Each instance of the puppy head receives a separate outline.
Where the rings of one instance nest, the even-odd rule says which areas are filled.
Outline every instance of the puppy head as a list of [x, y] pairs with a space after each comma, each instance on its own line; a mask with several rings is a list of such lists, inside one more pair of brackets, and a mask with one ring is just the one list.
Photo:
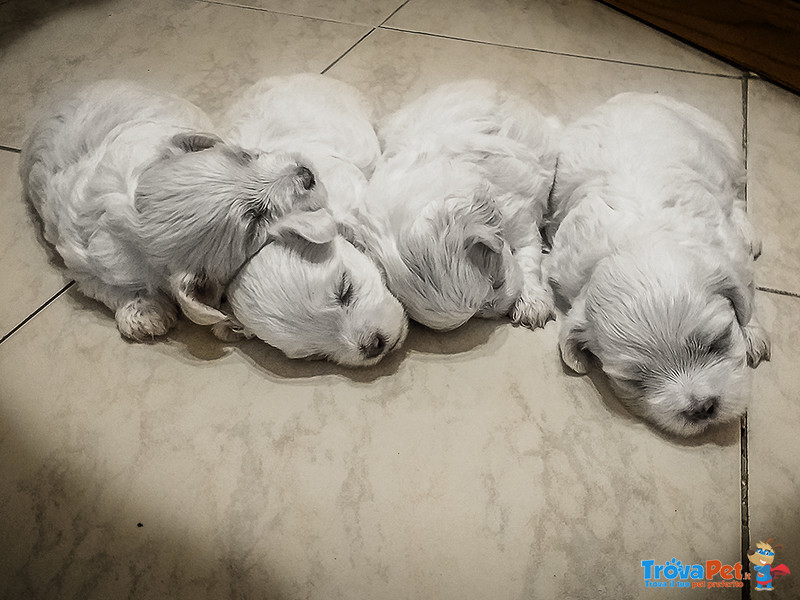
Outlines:
[[522, 287], [522, 274], [502, 234], [499, 212], [486, 191], [480, 191], [473, 198], [451, 197], [440, 203], [433, 204], [407, 227], [386, 237], [377, 247], [376, 254], [384, 269], [389, 287], [403, 303], [412, 318], [422, 324], [437, 330], [454, 330], [472, 317], [496, 318], [507, 314], [520, 294]]
[[187, 271], [224, 285], [239, 268], [266, 240], [268, 224], [292, 210], [313, 210], [326, 204], [325, 192], [307, 163], [297, 155], [251, 152], [225, 143], [209, 134], [186, 133], [173, 136], [161, 159], [147, 166], [139, 176], [135, 196], [137, 240], [154, 266], [163, 270], [167, 277], [180, 271]]
[[326, 211], [291, 214], [277, 223], [270, 233], [271, 240], [242, 268], [227, 290], [227, 299], [245, 335], [254, 335], [283, 351], [290, 358], [325, 358], [345, 366], [364, 366], [375, 364], [406, 338], [408, 324], [402, 306], [386, 287], [375, 264], [337, 233], [335, 222]]
[[563, 360], [576, 371], [585, 372], [588, 368], [582, 351], [587, 350], [597, 357], [617, 394], [635, 411], [666, 431], [686, 436], [698, 433], [710, 425], [738, 418], [746, 407], [747, 383], [744, 371], [747, 360], [747, 346], [743, 329], [750, 319], [752, 308], [748, 289], [715, 267], [678, 248], [670, 247], [668, 252], [647, 249], [602, 260], [563, 323], [560, 342]]

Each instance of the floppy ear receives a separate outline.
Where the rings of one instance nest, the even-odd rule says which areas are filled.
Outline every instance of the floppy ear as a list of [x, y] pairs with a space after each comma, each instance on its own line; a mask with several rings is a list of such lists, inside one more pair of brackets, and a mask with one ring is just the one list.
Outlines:
[[269, 231], [270, 237], [287, 241], [293, 238], [299, 238], [315, 245], [321, 245], [333, 241], [337, 234], [337, 224], [328, 210], [320, 209], [320, 210], [291, 213], [282, 218], [271, 226]]
[[728, 299], [732, 304], [736, 317], [737, 321], [741, 327], [745, 327], [749, 323], [752, 316], [753, 309], [752, 304], [752, 290], [748, 287], [744, 285], [733, 275], [725, 275], [721, 273], [717, 273], [711, 284], [711, 292], [719, 294]]
[[170, 143], [180, 150], [187, 153], [200, 151], [210, 148], [224, 140], [213, 134], [201, 132], [183, 132], [173, 136]]
[[503, 271], [503, 259], [502, 255], [504, 243], [500, 227], [501, 216], [487, 186], [476, 192], [468, 213], [461, 218], [464, 229], [465, 248], [470, 258], [478, 267], [482, 274], [493, 279]]
[[200, 325], [213, 325], [227, 319], [227, 316], [216, 308], [219, 304], [223, 292], [222, 287], [218, 282], [210, 280], [204, 275], [189, 273], [177, 273], [170, 277], [170, 286], [172, 293], [178, 302], [184, 314], [192, 321]]
[[588, 372], [590, 367], [590, 360], [584, 349], [587, 339], [587, 325], [585, 314], [584, 302], [581, 298], [575, 302], [563, 320], [559, 333], [559, 345], [562, 361], [572, 370], [577, 373], [584, 374]]

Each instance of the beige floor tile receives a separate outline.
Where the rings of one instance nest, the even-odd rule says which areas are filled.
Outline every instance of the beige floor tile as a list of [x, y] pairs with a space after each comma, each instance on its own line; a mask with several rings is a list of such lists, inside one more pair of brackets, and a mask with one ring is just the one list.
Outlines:
[[544, 113], [557, 115], [566, 122], [616, 94], [625, 91], [655, 92], [672, 95], [694, 105], [721, 120], [734, 135], [742, 136], [741, 81], [729, 78], [715, 77], [522, 50], [401, 32], [376, 30], [330, 70], [329, 74], [354, 84], [376, 102], [379, 114], [385, 114], [445, 81], [479, 77], [494, 79], [507, 89], [530, 98]]
[[387, 22], [385, 26], [494, 43], [611, 60], [660, 66], [706, 73], [738, 74], [737, 70], [597, 2], [589, 0], [542, 0], [535, 2], [520, 0], [411, 0]]
[[185, 0], [113, 0], [101, 2], [62, 2], [56, 10], [37, 0], [23, 12], [16, 1], [0, 7], [0, 38], [4, 39], [0, 63], [0, 79], [3, 83], [3, 109], [0, 113], [0, 144], [19, 148], [31, 107], [54, 96], [63, 88], [107, 77], [119, 77], [137, 80], [181, 94], [213, 113], [220, 109], [231, 92], [266, 75], [308, 70], [320, 72], [362, 37], [369, 28]]
[[798, 156], [800, 149], [800, 97], [763, 81], [751, 81], [749, 85], [748, 116], [748, 210], [763, 241], [763, 254], [757, 264], [757, 282], [761, 285], [800, 293], [800, 238], [798, 234], [800, 215]]
[[797, 425], [800, 421], [800, 376], [797, 369], [797, 358], [800, 354], [800, 299], [770, 294], [760, 294], [759, 308], [765, 326], [772, 335], [772, 358], [770, 362], [759, 367], [754, 378], [753, 400], [748, 414], [749, 470], [750, 546], [754, 550], [757, 542], [772, 537], [784, 547], [776, 551], [775, 565], [784, 563], [791, 569], [792, 575], [775, 580], [775, 591], [770, 597], [785, 599], [800, 597], [800, 440], [797, 434]]
[[225, 4], [233, 4], [289, 14], [350, 23], [363, 24], [374, 26], [379, 25], [403, 4], [404, 0], [256, 0], [245, 0], [237, 1], [221, 0]]
[[69, 280], [59, 264], [59, 260], [49, 248], [39, 234], [40, 228], [37, 220], [23, 199], [18, 173], [18, 154], [0, 150], [0, 280], [4, 281], [0, 288], [0, 338], [6, 335], [17, 325], [62, 288]]
[[[687, 445], [665, 439], [626, 413], [598, 382], [564, 375], [556, 349], [555, 323], [536, 333], [503, 324], [477, 322], [447, 336], [414, 329], [404, 350], [373, 370], [348, 372], [326, 364], [290, 361], [258, 342], [226, 349], [200, 329], [184, 324], [165, 342], [139, 346], [121, 340], [108, 313], [70, 290], [0, 347], [0, 478], [1, 534], [7, 554], [0, 567], [11, 597], [115, 598], [135, 590], [137, 597], [202, 598], [230, 597], [322, 598], [635, 598], [644, 595], [642, 560], [736, 561], [739, 554], [739, 424], [731, 424]], [[728, 589], [718, 597], [739, 597]]]

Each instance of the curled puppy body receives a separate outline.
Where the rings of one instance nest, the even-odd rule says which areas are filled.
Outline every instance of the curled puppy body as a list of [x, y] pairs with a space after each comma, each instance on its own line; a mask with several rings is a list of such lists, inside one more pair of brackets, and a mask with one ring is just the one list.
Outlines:
[[541, 326], [555, 314], [550, 290], [541, 279], [542, 248], [539, 230], [554, 175], [556, 155], [555, 120], [544, 118], [534, 107], [519, 98], [503, 93], [491, 82], [478, 80], [447, 84], [419, 98], [387, 118], [379, 130], [384, 152], [369, 183], [367, 205], [376, 240], [370, 247], [386, 273], [388, 284], [415, 320], [434, 329], [451, 330], [473, 317], [497, 318], [510, 314], [513, 321], [533, 328]]
[[287, 154], [256, 154], [224, 142], [208, 132], [212, 125], [201, 110], [187, 101], [124, 81], [105, 81], [89, 86], [54, 106], [34, 127], [22, 149], [20, 172], [25, 194], [42, 218], [45, 238], [53, 244], [83, 292], [107, 305], [115, 314], [119, 330], [127, 339], [144, 340], [166, 333], [177, 320], [176, 299], [188, 317], [203, 324], [205, 305], [194, 301], [194, 296], [203, 295], [206, 304], [218, 304], [222, 288], [250, 255], [266, 240], [266, 225], [290, 210], [319, 208], [326, 200], [306, 185], [307, 166], [298, 156]]
[[270, 229], [270, 239], [241, 270], [225, 292], [232, 315], [218, 312], [218, 323], [213, 330], [226, 340], [238, 334], [258, 337], [293, 358], [324, 358], [350, 367], [375, 364], [405, 340], [408, 320], [399, 301], [389, 292], [376, 265], [356, 245], [357, 214], [362, 204], [367, 179], [379, 154], [379, 144], [370, 120], [371, 107], [357, 91], [345, 83], [320, 75], [300, 74], [266, 79], [245, 90], [228, 111], [224, 126], [231, 140], [274, 153], [293, 148], [309, 158], [318, 177], [313, 184], [327, 191], [329, 210], [292, 215], [276, 222]]
[[589, 369], [587, 351], [597, 357], [617, 394], [636, 412], [666, 431], [680, 435], [694, 435], [712, 424], [738, 418], [745, 409], [748, 389], [745, 367], [769, 359], [769, 339], [753, 315], [753, 262], [761, 247], [745, 215], [743, 162], [739, 150], [723, 126], [694, 108], [668, 97], [632, 93], [619, 95], [569, 126], [562, 138], [548, 230], [553, 247], [544, 264], [546, 276], [570, 307], [560, 329], [560, 351], [565, 364], [581, 374]]

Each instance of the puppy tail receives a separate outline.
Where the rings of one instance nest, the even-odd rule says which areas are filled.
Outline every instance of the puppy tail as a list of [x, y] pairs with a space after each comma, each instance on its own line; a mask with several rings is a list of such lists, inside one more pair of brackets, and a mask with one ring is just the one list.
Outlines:
[[578, 300], [564, 319], [559, 334], [559, 345], [562, 361], [573, 371], [579, 374], [586, 374], [590, 368], [590, 360], [584, 349], [586, 341], [586, 326], [583, 305], [583, 300]]

